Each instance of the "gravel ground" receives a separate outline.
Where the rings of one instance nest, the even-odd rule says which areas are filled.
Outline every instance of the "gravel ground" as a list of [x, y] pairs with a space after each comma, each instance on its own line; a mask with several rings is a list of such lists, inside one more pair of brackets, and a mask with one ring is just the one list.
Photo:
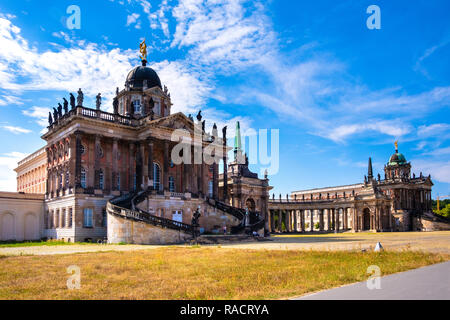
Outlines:
[[[346, 233], [342, 234], [310, 235], [274, 236], [270, 239], [273, 241], [222, 244], [221, 248], [252, 249], [281, 250], [358, 250], [365, 249], [369, 250], [374, 248], [377, 242], [381, 242], [382, 246], [389, 250], [419, 250], [438, 253], [450, 254], [450, 231], [439, 232], [389, 233]], [[149, 250], [162, 247], [163, 246], [127, 245], [111, 245], [87, 244], [86, 245], [48, 246], [18, 247], [0, 248], [0, 255], [41, 255], [64, 254], [107, 251], [126, 251]]]

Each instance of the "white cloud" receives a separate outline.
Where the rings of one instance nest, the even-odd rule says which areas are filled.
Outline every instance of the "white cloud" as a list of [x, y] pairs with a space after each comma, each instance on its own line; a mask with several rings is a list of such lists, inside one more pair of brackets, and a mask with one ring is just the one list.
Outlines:
[[37, 124], [45, 128], [47, 127], [48, 123], [48, 113], [52, 111], [51, 110], [50, 108], [34, 106], [27, 110], [23, 110], [22, 113], [25, 115], [33, 118]]
[[365, 123], [345, 125], [341, 125], [335, 128], [331, 128], [331, 129], [323, 132], [324, 136], [336, 142], [342, 142], [349, 136], [369, 131], [373, 131], [394, 137], [398, 138], [407, 134], [411, 132], [411, 128], [407, 125], [400, 124], [396, 121], [378, 121], [374, 122], [368, 121], [363, 122]]
[[450, 161], [438, 161], [431, 159], [421, 159], [419, 160], [412, 160], [412, 165], [415, 171], [421, 172], [425, 175], [431, 174], [433, 180], [446, 183], [450, 183]]
[[2, 126], [2, 128], [14, 134], [30, 133], [31, 131], [31, 130], [20, 127], [14, 126]]
[[[29, 46], [28, 41], [21, 36], [20, 29], [7, 20], [0, 18], [0, 70], [0, 88], [16, 92], [31, 90], [59, 90], [67, 92], [75, 92], [81, 87], [85, 95], [85, 101], [101, 92], [103, 99], [102, 108], [112, 110], [111, 103], [117, 87], [122, 87], [127, 74], [133, 67], [132, 63], [137, 60], [138, 54], [137, 50], [122, 50], [117, 48], [110, 50], [92, 43], [87, 43], [81, 47], [75, 42], [71, 48], [62, 48], [52, 51], [39, 52], [37, 48]], [[175, 111], [192, 112], [197, 109], [204, 103], [212, 88], [208, 79], [201, 73], [191, 69], [184, 60], [177, 61], [164, 61], [157, 63], [149, 63], [158, 73], [163, 83], [168, 85], [169, 89], [175, 89], [171, 93]], [[26, 115], [38, 118], [38, 122], [42, 127], [46, 126], [49, 108], [33, 107], [22, 112]], [[15, 100], [16, 96], [10, 96], [5, 103]], [[14, 75], [21, 75], [20, 80]], [[0, 104], [4, 101], [0, 98]]]
[[13, 104], [17, 105], [21, 105], [23, 104], [22, 99], [14, 95], [0, 95], [0, 106], [5, 106]]
[[17, 190], [16, 174], [13, 170], [17, 167], [17, 163], [28, 155], [23, 153], [17, 152], [12, 152], [10, 153], [0, 155], [0, 190], [3, 191], [13, 191], [13, 192]]
[[135, 24], [135, 28], [140, 29], [140, 21], [138, 21], [140, 15], [136, 13], [132, 13], [132, 14], [127, 16], [127, 19], [126, 26], [129, 26]]

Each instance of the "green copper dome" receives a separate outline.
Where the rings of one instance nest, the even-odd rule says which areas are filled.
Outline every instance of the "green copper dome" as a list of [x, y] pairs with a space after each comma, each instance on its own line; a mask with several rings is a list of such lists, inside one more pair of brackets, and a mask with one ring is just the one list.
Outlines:
[[389, 160], [389, 165], [402, 165], [407, 163], [405, 156], [402, 154], [397, 152], [391, 156]]

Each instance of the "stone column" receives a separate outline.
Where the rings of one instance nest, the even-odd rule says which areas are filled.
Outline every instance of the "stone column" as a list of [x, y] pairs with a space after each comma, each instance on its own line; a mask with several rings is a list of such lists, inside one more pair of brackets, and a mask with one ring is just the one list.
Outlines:
[[309, 210], [310, 214], [310, 231], [313, 232], [314, 232], [314, 211], [316, 210]]
[[118, 181], [118, 140], [117, 138], [113, 138], [112, 153], [112, 158], [111, 156], [112, 162], [112, 183], [111, 181], [112, 188], [110, 188], [114, 191], [120, 189], [120, 185], [119, 187], [117, 183]]
[[303, 208], [301, 211], [301, 228], [302, 232], [306, 232], [305, 225], [305, 211]]
[[153, 141], [150, 137], [147, 139], [148, 151], [148, 160], [147, 164], [148, 176], [148, 189], [150, 190], [154, 190], [154, 180], [153, 161]]
[[76, 131], [75, 134], [76, 145], [75, 150], [75, 187], [77, 188], [81, 188], [81, 158], [82, 138], [82, 132], [80, 131]]
[[94, 179], [94, 188], [96, 189], [100, 189], [100, 158], [101, 140], [101, 136], [99, 135], [95, 135], [95, 147], [94, 166], [94, 170], [95, 174]]
[[285, 215], [285, 220], [286, 232], [291, 232], [291, 221], [290, 210], [286, 210]]
[[282, 212], [279, 208], [278, 211], [278, 221], [277, 226], [278, 232], [282, 233]]
[[163, 170], [164, 170], [163, 177], [163, 190], [165, 191], [169, 191], [169, 160], [170, 162], [169, 153], [169, 143], [168, 141], [164, 141], [164, 149], [163, 153], [164, 157]]
[[145, 177], [148, 176], [148, 171], [146, 176], [146, 171], [148, 170], [148, 165], [145, 164], [145, 141], [141, 141], [140, 143], [140, 147], [141, 167], [141, 184], [144, 189], [146, 189], [148, 186], [148, 178]]
[[136, 176], [136, 188], [137, 192], [142, 190], [143, 166], [143, 146], [142, 144], [138, 142], [136, 146], [136, 170], [135, 168]]
[[320, 223], [319, 221], [320, 227], [320, 231], [324, 231], [324, 209], [320, 209], [319, 211], [320, 221], [319, 219]]
[[294, 217], [294, 227], [293, 231], [296, 232], [298, 232], [298, 225], [297, 214], [297, 210], [295, 210], [293, 211]]
[[134, 150], [135, 146], [133, 142], [129, 142], [129, 169], [128, 190], [131, 191], [129, 192], [134, 191], [134, 171], [135, 167], [134, 158], [135, 160], [134, 154]]

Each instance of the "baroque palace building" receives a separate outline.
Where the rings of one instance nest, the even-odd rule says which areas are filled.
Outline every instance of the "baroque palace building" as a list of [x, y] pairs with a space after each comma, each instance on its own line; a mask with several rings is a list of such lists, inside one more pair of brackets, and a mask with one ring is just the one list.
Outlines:
[[[294, 192], [285, 199], [269, 199], [270, 186], [267, 174], [261, 179], [249, 169], [248, 159], [241, 147], [240, 126], [237, 122], [234, 148], [227, 147], [227, 127], [222, 128], [221, 137], [215, 124], [210, 132], [206, 132], [201, 110], [195, 118], [179, 113], [173, 114], [170, 94], [155, 71], [147, 66], [145, 43], [141, 43], [142, 64], [129, 71], [122, 91], [117, 88], [111, 113], [101, 110], [101, 94], [97, 95], [95, 108], [84, 106], [84, 93], [79, 88], [76, 99], [73, 94], [50, 113], [48, 131], [42, 135], [46, 145], [17, 164], [17, 193], [0, 192], [0, 241], [13, 240], [61, 239], [67, 241], [94, 241], [107, 239], [111, 243], [167, 244], [188, 241], [200, 233], [207, 234], [227, 233], [235, 235], [256, 233], [267, 236], [270, 232], [335, 232], [349, 230], [400, 231], [448, 228], [448, 224], [441, 224], [431, 212], [431, 177], [411, 175], [411, 166], [397, 148], [385, 168], [385, 178], [374, 177], [370, 159], [368, 175], [361, 184]], [[229, 160], [228, 153], [234, 150], [234, 158]], [[219, 173], [219, 162], [223, 170]]]
[[[200, 111], [196, 120], [181, 113], [171, 114], [171, 96], [154, 70], [147, 65], [144, 55], [141, 64], [128, 73], [123, 90], [116, 89], [112, 113], [101, 110], [101, 94], [97, 96], [95, 109], [83, 106], [84, 96], [80, 88], [76, 100], [73, 94], [50, 113], [48, 130], [42, 137], [46, 142], [46, 146], [19, 162], [17, 179], [19, 195], [23, 193], [43, 194], [44, 199], [33, 197], [42, 203], [42, 209], [34, 210], [36, 232], [27, 232], [40, 238], [61, 239], [68, 241], [94, 241], [107, 238], [110, 242], [145, 243], [173, 243], [190, 239], [196, 231], [192, 224], [198, 224], [198, 231], [205, 233], [219, 233], [226, 227], [228, 233], [249, 233], [255, 231], [262, 235], [268, 231], [267, 215], [269, 192], [268, 178], [260, 179], [249, 171], [247, 162], [239, 160], [244, 157], [239, 144], [235, 148], [235, 158], [228, 167], [228, 153], [231, 149], [226, 144], [226, 126], [220, 138], [215, 124], [211, 133], [205, 132], [205, 124]], [[13, 208], [6, 212], [0, 212], [0, 240], [26, 239], [27, 235], [10, 232], [11, 225], [19, 223]], [[206, 161], [204, 155], [208, 149], [215, 161], [211, 163]], [[219, 160], [224, 162], [224, 173], [219, 175]], [[184, 162], [178, 163], [173, 159], [174, 154], [182, 158]], [[7, 213], [8, 223], [4, 223]]]
[[351, 231], [355, 232], [366, 231], [412, 231], [449, 229], [449, 221], [433, 214], [431, 194], [433, 183], [430, 176], [411, 174], [411, 164], [407, 162], [405, 156], [398, 151], [398, 145], [396, 141], [396, 150], [384, 168], [384, 180], [379, 174], [374, 178], [371, 158], [369, 158], [368, 173], [363, 183], [293, 192], [283, 200], [281, 194], [277, 200], [274, 194], [269, 203], [269, 231], [274, 232], [334, 232]]

